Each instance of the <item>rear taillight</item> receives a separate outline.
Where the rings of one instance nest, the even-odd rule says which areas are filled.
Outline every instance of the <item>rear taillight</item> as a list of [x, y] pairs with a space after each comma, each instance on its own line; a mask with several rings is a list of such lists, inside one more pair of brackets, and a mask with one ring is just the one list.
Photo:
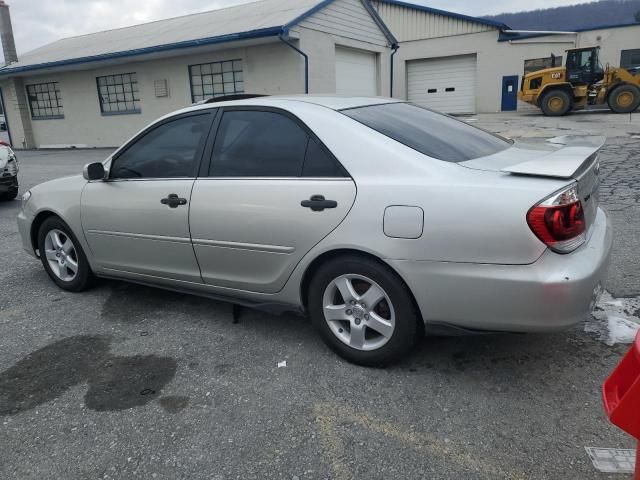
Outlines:
[[535, 235], [550, 248], [559, 253], [568, 253], [574, 250], [584, 243], [585, 239], [586, 223], [582, 204], [578, 196], [577, 184], [573, 184], [565, 189], [552, 195], [530, 209], [527, 215], [527, 223]]

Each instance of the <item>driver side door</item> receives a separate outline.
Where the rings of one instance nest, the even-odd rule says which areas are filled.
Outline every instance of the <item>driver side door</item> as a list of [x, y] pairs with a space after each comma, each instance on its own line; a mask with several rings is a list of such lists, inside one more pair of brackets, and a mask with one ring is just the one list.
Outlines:
[[202, 283], [200, 273], [191, 242], [189, 228], [189, 211], [192, 189], [214, 114], [212, 110], [173, 117], [150, 127], [113, 156], [107, 180], [89, 182], [83, 192], [81, 204], [83, 230], [98, 266], [103, 273], [151, 281], [174, 280]]

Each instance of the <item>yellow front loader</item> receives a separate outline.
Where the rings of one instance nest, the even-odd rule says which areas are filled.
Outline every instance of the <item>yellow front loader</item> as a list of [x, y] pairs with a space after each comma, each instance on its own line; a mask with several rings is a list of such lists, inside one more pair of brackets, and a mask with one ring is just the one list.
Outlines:
[[553, 67], [529, 73], [523, 77], [517, 99], [539, 107], [546, 116], [561, 116], [571, 111], [584, 108], [588, 105], [602, 105], [606, 103], [614, 113], [629, 113], [635, 111], [640, 104], [640, 72], [607, 65], [603, 70], [598, 60], [599, 47], [568, 49], [565, 66]]

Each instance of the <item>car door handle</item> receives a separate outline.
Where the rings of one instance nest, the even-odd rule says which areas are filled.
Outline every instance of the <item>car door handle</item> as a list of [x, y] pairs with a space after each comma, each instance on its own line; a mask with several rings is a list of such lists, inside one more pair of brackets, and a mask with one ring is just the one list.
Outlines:
[[305, 200], [301, 201], [301, 206], [307, 208], [311, 208], [312, 211], [322, 211], [327, 208], [336, 208], [338, 204], [335, 200], [326, 200], [323, 195], [312, 195], [309, 200]]
[[168, 207], [171, 208], [177, 208], [178, 206], [185, 205], [187, 204], [187, 200], [185, 198], [181, 198], [176, 194], [169, 194], [168, 197], [161, 199], [160, 202], [161, 204], [170, 206]]

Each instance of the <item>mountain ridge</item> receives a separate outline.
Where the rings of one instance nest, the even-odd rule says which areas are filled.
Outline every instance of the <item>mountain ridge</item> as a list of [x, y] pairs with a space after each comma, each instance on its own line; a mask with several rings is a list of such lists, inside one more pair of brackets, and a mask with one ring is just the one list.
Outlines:
[[583, 3], [575, 5], [510, 13], [506, 13], [490, 16], [483, 16], [483, 18], [501, 22], [516, 30], [544, 30], [567, 31], [613, 25], [626, 24], [640, 24], [640, 0], [600, 0], [595, 2]]

